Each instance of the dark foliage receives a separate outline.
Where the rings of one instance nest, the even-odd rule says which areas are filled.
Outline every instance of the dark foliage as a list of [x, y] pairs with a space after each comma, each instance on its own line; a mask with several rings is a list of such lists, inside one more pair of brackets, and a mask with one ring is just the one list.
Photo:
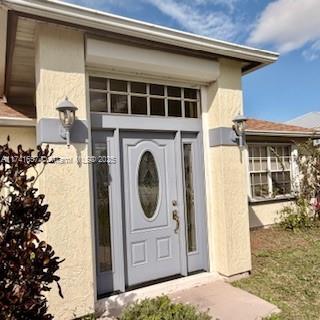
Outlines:
[[[61, 262], [50, 245], [38, 238], [42, 225], [50, 219], [50, 213], [47, 206], [44, 202], [44, 195], [38, 194], [38, 190], [33, 186], [48, 163], [52, 153], [48, 146], [44, 148], [38, 147], [36, 152], [32, 150], [24, 150], [20, 144], [15, 152], [8, 144], [0, 145], [0, 319], [13, 320], [46, 320], [53, 319], [52, 315], [47, 313], [48, 304], [44, 293], [50, 290], [49, 284], [56, 282], [58, 286], [61, 298], [62, 294], [59, 284], [59, 277], [55, 274]], [[35, 175], [31, 176], [34, 171]]]

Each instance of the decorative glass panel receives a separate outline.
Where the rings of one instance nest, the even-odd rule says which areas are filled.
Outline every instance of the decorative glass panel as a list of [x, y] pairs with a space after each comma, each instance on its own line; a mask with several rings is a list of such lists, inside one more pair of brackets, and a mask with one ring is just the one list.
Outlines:
[[155, 211], [157, 207], [158, 203], [159, 195], [159, 180], [157, 166], [154, 157], [150, 151], [146, 151], [142, 156], [139, 166], [138, 175], [138, 189], [141, 205], [143, 209], [145, 216], [150, 219], [155, 215]]
[[193, 174], [192, 151], [192, 144], [184, 144], [183, 148], [184, 152], [184, 162], [185, 184], [185, 190], [186, 212], [187, 222], [188, 244], [188, 252], [193, 252], [197, 250], [196, 233], [196, 223], [194, 201], [194, 195]]
[[[111, 246], [110, 223], [110, 215], [109, 192], [109, 183], [110, 179], [109, 174], [109, 167], [107, 163], [97, 163], [94, 165], [95, 179], [95, 198], [96, 206], [97, 226], [98, 236], [97, 251], [98, 267], [100, 272], [112, 271], [112, 257]], [[94, 149], [94, 156], [107, 156], [107, 151], [106, 144], [95, 144]]]

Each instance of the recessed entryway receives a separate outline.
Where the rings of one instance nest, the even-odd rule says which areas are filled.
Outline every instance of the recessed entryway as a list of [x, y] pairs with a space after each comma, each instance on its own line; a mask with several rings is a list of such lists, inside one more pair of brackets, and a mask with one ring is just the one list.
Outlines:
[[[98, 84], [105, 89], [91, 89], [91, 96], [95, 107], [97, 103], [97, 92], [107, 97], [102, 99], [106, 105], [106, 110], [111, 110], [108, 103], [112, 103], [112, 98], [122, 87], [122, 104], [128, 106], [129, 114], [132, 110], [135, 94], [145, 100], [148, 114], [144, 116], [124, 115], [113, 115], [109, 113], [92, 113], [92, 135], [93, 155], [100, 157], [116, 157], [116, 163], [108, 165], [100, 162], [93, 166], [93, 183], [95, 190], [95, 200], [97, 279], [98, 296], [114, 292], [123, 292], [139, 286], [144, 286], [170, 278], [187, 276], [192, 273], [208, 270], [206, 220], [201, 119], [197, 117], [200, 109], [199, 92], [195, 89], [191, 89], [160, 85], [156, 88], [163, 90], [164, 95], [156, 99], [162, 99], [165, 111], [163, 116], [151, 117], [152, 95], [155, 84], [109, 80], [92, 78], [91, 85], [96, 88]], [[171, 100], [178, 104], [183, 118], [170, 117]], [[191, 102], [195, 107], [194, 118], [187, 118]], [[142, 93], [133, 93], [139, 89]], [[111, 89], [115, 90], [119, 90], [115, 94]]]

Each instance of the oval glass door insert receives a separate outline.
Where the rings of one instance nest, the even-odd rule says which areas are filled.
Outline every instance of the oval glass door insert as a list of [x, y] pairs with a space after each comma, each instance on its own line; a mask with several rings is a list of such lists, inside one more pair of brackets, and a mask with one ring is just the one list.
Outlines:
[[159, 179], [157, 166], [154, 157], [150, 151], [146, 151], [142, 156], [140, 161], [138, 173], [138, 189], [140, 201], [142, 207], [145, 215], [149, 219], [153, 218], [158, 204], [159, 196]]

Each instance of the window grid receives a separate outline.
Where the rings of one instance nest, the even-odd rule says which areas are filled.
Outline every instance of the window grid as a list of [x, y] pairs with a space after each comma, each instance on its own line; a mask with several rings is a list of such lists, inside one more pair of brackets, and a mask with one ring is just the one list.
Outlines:
[[[168, 99], [165, 99], [165, 117], [168, 117], [169, 112], [168, 110], [169, 108], [168, 106], [169, 102], [168, 104]], [[164, 88], [164, 97], [168, 97], [168, 89], [166, 85]]]
[[249, 165], [251, 199], [260, 199], [271, 198], [279, 196], [287, 196], [292, 195], [292, 150], [290, 145], [278, 145], [274, 146], [268, 145], [249, 145]]
[[147, 91], [146, 90], [147, 94], [147, 115], [150, 116], [151, 114], [150, 98], [150, 85], [151, 84], [147, 83], [147, 89], [146, 87]]
[[[186, 88], [188, 89], [195, 90], [196, 98], [185, 98], [184, 92], [185, 88], [181, 87], [177, 87], [182, 91], [180, 97], [172, 97], [168, 95], [168, 85], [159, 85], [164, 87], [164, 94], [160, 95], [150, 94], [150, 83], [139, 82], [146, 85], [146, 93], [140, 93], [132, 92], [131, 87], [131, 83], [136, 81], [131, 81], [121, 80], [127, 83], [127, 90], [125, 91], [111, 90], [111, 86], [110, 83], [113, 79], [98, 77], [90, 77], [90, 79], [97, 80], [97, 79], [106, 81], [106, 89], [94, 88], [90, 85], [89, 89], [90, 93], [99, 93], [106, 94], [106, 103], [107, 101], [106, 112], [109, 113], [118, 114], [117, 112], [113, 112], [111, 106], [112, 102], [111, 99], [111, 95], [127, 96], [127, 104], [128, 112], [124, 114], [132, 115], [131, 97], [139, 97], [146, 98], [147, 102], [147, 113], [143, 116], [153, 116], [151, 113], [151, 99], [154, 98], [164, 100], [165, 111], [164, 114], [165, 117], [169, 117], [168, 106], [168, 100], [181, 101], [181, 116], [177, 117], [188, 118], [199, 118], [201, 113], [200, 97], [200, 93], [198, 89]], [[192, 116], [186, 117], [185, 106], [185, 102], [196, 103], [196, 117]], [[90, 100], [91, 106], [94, 103]], [[103, 112], [102, 110], [97, 112]]]
[[[181, 92], [182, 106], [181, 105], [182, 109], [182, 116], [184, 119], [185, 115], [185, 101], [184, 92], [184, 88], [182, 88]], [[198, 116], [199, 118], [199, 114], [200, 114], [198, 111]]]
[[[108, 113], [111, 113], [111, 95], [109, 94], [107, 94], [107, 105]], [[110, 81], [111, 80], [107, 79], [107, 92], [110, 92]]]
[[[127, 96], [128, 110], [128, 114], [130, 115], [132, 114], [131, 103], [131, 97], [129, 93]], [[127, 84], [127, 92], [131, 92], [131, 82], [128, 81]]]

